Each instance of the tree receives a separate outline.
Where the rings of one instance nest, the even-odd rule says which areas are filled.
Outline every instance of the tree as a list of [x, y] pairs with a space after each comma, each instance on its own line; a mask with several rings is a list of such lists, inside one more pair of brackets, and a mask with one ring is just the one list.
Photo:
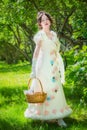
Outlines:
[[[31, 62], [31, 60], [35, 45], [33, 41], [33, 37], [36, 32], [38, 28], [37, 27], [36, 16], [38, 11], [43, 10], [47, 11], [48, 12], [53, 16], [54, 22], [53, 26], [52, 27], [57, 33], [64, 48], [64, 52], [67, 48], [70, 48], [76, 45], [81, 45], [78, 47], [82, 48], [83, 44], [86, 44], [87, 42], [87, 19], [86, 14], [87, 10], [86, 1], [84, 0], [79, 1], [71, 0], [65, 0], [67, 1], [59, 0], [61, 1], [55, 0], [53, 1], [47, 0], [3, 0], [0, 3], [0, 33], [1, 31], [0, 40], [0, 47], [1, 47], [3, 43], [3, 47], [4, 49], [0, 50], [0, 57], [1, 61], [2, 59], [8, 61], [8, 63], [15, 63], [19, 61], [20, 60], [24, 61], [25, 60], [29, 60], [27, 61]], [[12, 55], [13, 51], [12, 52], [11, 47], [9, 48], [10, 53], [8, 55], [7, 51], [5, 51], [7, 46], [6, 45], [7, 43], [8, 46], [8, 42], [10, 47], [11, 45], [14, 49], [14, 57], [13, 54]], [[7, 60], [5, 59], [7, 59], [6, 56], [9, 55], [8, 57], [11, 57]], [[5, 45], [4, 43], [2, 42], [5, 42]]]

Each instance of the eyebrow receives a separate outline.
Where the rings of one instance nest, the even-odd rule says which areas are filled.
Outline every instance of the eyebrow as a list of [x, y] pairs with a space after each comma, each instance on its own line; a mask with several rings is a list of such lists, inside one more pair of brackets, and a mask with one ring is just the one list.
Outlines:
[[42, 18], [42, 20], [46, 19], [50, 19], [48, 18]]

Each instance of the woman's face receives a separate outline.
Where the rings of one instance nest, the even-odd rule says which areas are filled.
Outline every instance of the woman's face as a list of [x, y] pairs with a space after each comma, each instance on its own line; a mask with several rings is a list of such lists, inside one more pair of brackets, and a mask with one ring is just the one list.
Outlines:
[[49, 29], [51, 25], [51, 23], [48, 17], [44, 14], [41, 19], [41, 26], [43, 29], [47, 29], [48, 28]]

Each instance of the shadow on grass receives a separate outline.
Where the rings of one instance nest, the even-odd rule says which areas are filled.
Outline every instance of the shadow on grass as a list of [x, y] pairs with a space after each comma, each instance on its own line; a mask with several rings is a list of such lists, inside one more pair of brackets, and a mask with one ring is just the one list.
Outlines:
[[0, 107], [4, 106], [2, 105], [7, 105], [13, 102], [18, 103], [23, 103], [21, 102], [26, 101], [25, 96], [23, 91], [24, 91], [25, 88], [26, 90], [26, 86], [22, 86], [24, 87], [4, 87], [0, 88], [0, 99], [1, 97], [0, 101], [1, 99], [0, 103]]
[[[84, 128], [87, 128], [87, 118], [83, 118], [83, 120], [77, 120], [73, 118], [68, 117], [64, 119], [68, 126], [67, 128], [60, 128], [60, 126], [58, 126], [57, 122], [53, 123], [52, 122], [49, 122], [49, 123], [45, 121], [41, 122], [40, 121], [34, 121], [31, 123], [32, 129], [33, 127], [39, 127], [41, 126], [44, 127], [44, 130], [46, 129], [46, 130], [49, 130], [50, 129], [50, 130], [55, 130], [55, 128], [57, 128], [58, 127], [58, 130], [61, 130], [61, 129], [67, 129], [67, 130], [70, 129], [72, 126], [75, 126], [77, 127], [80, 126]], [[48, 128], [48, 129], [47, 129]]]
[[[87, 119], [84, 115], [81, 119], [83, 120], [77, 120], [73, 118], [71, 118], [69, 117], [64, 119], [65, 121], [68, 125], [68, 127], [66, 128], [60, 128], [57, 123], [49, 123], [45, 121], [42, 122], [42, 121], [31, 120], [31, 121], [28, 119], [27, 118], [25, 123], [25, 120], [23, 123], [23, 121], [21, 122], [18, 118], [17, 120], [18, 116], [16, 119], [13, 117], [12, 118], [8, 117], [7, 118], [6, 120], [5, 117], [0, 117], [0, 130], [64, 130], [62, 129], [69, 130], [73, 130], [73, 126], [79, 128], [77, 127], [81, 127], [81, 129], [78, 130], [82, 130], [82, 128], [86, 128], [87, 128]], [[21, 87], [9, 87], [11, 88], [6, 87], [0, 88], [0, 92], [1, 96], [2, 96], [6, 99], [0, 104], [3, 108], [3, 105], [9, 105], [11, 103], [12, 105], [12, 102], [16, 102], [14, 103], [19, 104], [21, 103], [22, 105], [25, 100], [25, 97], [23, 93], [23, 91], [25, 87], [25, 86]], [[72, 103], [73, 101], [73, 105], [76, 104], [76, 100], [78, 99], [74, 99], [74, 102], [72, 99], [70, 95], [69, 94], [69, 98], [68, 95], [67, 96], [71, 101]], [[66, 91], [69, 91], [68, 87], [67, 90], [65, 87]], [[67, 94], [69, 93], [65, 93]]]
[[0, 119], [0, 130], [61, 130], [66, 129], [64, 130], [69, 130], [73, 128], [73, 126], [77, 128], [78, 128], [78, 127], [82, 129], [78, 129], [81, 130], [83, 129], [81, 128], [87, 128], [87, 119], [82, 120], [84, 121], [79, 121], [73, 118], [66, 118], [65, 120], [68, 126], [67, 128], [63, 128], [59, 127], [57, 123], [56, 122], [54, 123], [47, 123], [47, 121], [34, 121], [36, 120], [32, 121], [26, 120], [26, 122], [21, 124], [18, 122], [14, 120], [12, 121], [14, 122], [10, 122], [10, 120], [8, 121], [9, 120], [4, 120]]
[[[27, 89], [27, 86], [18, 87], [20, 86], [8, 87], [4, 86], [0, 88], [0, 95], [1, 101], [0, 102], [0, 106], [3, 106], [5, 103], [5, 105], [13, 102], [20, 103], [18, 102], [23, 103], [21, 102], [26, 101], [26, 98], [23, 91]], [[66, 100], [68, 100], [68, 99], [72, 101], [70, 102], [74, 104], [77, 103], [78, 105], [79, 101], [78, 97], [76, 98], [74, 98], [74, 96], [67, 92], [70, 92], [70, 89], [68, 88], [64, 88], [65, 96], [66, 96]]]
[[4, 73], [9, 72], [15, 72], [20, 71], [29, 72], [31, 67], [30, 68], [30, 64], [29, 63], [25, 63], [17, 64], [8, 65], [5, 63], [0, 63], [0, 72]]

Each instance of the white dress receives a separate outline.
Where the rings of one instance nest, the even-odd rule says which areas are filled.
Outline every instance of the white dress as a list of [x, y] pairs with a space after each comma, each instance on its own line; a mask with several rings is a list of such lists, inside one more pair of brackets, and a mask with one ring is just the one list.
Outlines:
[[[53, 36], [52, 39], [48, 38], [48, 37], [44, 31], [42, 30], [41, 30], [34, 36], [34, 40], [37, 45], [39, 40], [43, 41], [42, 42], [42, 45], [40, 51], [37, 61], [36, 68], [36, 77], [40, 79], [41, 83], [42, 83], [43, 89], [47, 94], [47, 97], [44, 103], [31, 104], [33, 103], [28, 104], [28, 108], [25, 110], [24, 114], [26, 118], [38, 119], [43, 120], [47, 120], [63, 118], [70, 115], [72, 112], [72, 110], [67, 104], [63, 90], [62, 83], [61, 84], [62, 80], [64, 83], [64, 68], [63, 63], [61, 59], [61, 57], [59, 53], [60, 45], [60, 43], [55, 32], [53, 31], [50, 32], [54, 35]], [[40, 86], [38, 81], [34, 79], [32, 82], [31, 87], [32, 88], [33, 88], [35, 92], [38, 91], [40, 91]], [[62, 69], [61, 67], [62, 65]]]

